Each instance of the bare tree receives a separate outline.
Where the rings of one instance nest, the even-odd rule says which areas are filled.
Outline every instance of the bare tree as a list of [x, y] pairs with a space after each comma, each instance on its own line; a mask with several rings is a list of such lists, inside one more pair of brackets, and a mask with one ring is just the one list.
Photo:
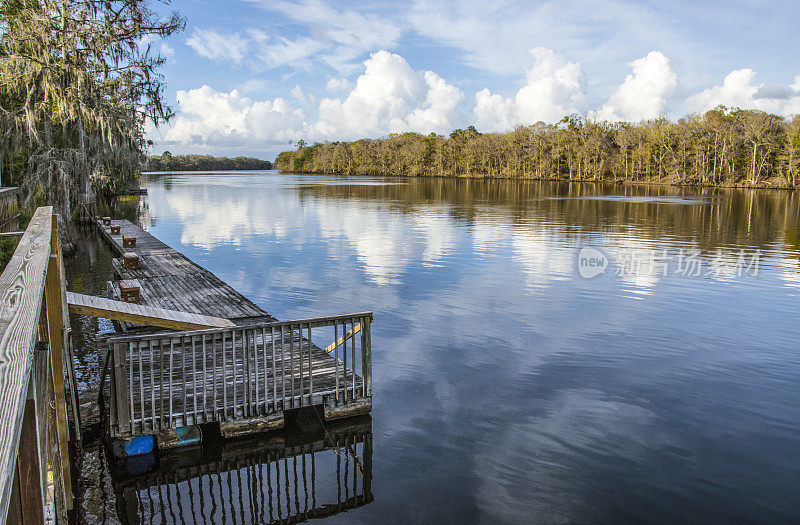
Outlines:
[[780, 117], [756, 110], [739, 111], [745, 138], [752, 148], [752, 154], [750, 184], [756, 184], [768, 157], [772, 154], [780, 142], [782, 127]]

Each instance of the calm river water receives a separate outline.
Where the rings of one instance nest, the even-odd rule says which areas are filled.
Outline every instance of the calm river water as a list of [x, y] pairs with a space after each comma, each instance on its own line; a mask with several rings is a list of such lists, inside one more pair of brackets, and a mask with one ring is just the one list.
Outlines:
[[[140, 201], [120, 202], [118, 213], [137, 218], [148, 231], [210, 270], [281, 320], [373, 309], [374, 409], [352, 458], [346, 446], [317, 451], [314, 476], [300, 480], [299, 511], [303, 510], [302, 483], [314, 481], [316, 506], [328, 505], [327, 522], [449, 522], [784, 522], [800, 520], [800, 322], [800, 195], [785, 192], [501, 181], [353, 178], [281, 175], [276, 172], [148, 175], [141, 182], [150, 194]], [[278, 518], [271, 484], [259, 477], [294, 462], [258, 460], [221, 468], [228, 499], [216, 499], [212, 475], [180, 480], [136, 497], [111, 480], [104, 458], [90, 448], [84, 468], [83, 518], [90, 521], [140, 515], [148, 522], [268, 522]], [[96, 330], [109, 330], [108, 324], [75, 317], [85, 426], [96, 420], [97, 352], [93, 344]], [[110, 257], [102, 245], [86, 241], [71, 266], [71, 289], [100, 295], [111, 274]], [[343, 497], [337, 462], [351, 485], [370, 477], [372, 497], [344, 513], [336, 505]], [[192, 458], [173, 457], [163, 465], [191, 464]], [[291, 496], [281, 517], [296, 514]]]

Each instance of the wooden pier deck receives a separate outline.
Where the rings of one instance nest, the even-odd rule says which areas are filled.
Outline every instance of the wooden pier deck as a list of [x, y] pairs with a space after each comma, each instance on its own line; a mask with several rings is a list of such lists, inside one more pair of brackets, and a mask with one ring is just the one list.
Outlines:
[[[310, 406], [322, 406], [327, 420], [366, 413], [371, 410], [371, 350], [369, 326], [372, 320], [371, 312], [286, 321], [279, 321], [210, 272], [127, 220], [115, 220], [110, 224], [121, 227], [119, 234], [112, 235], [110, 226], [97, 223], [102, 236], [117, 255], [134, 251], [139, 257], [139, 269], [126, 269], [121, 259], [114, 259], [114, 270], [120, 278], [139, 280], [141, 305], [231, 321], [235, 326], [176, 332], [148, 327], [123, 325], [124, 332], [107, 340], [113, 365], [111, 376], [111, 434], [123, 438], [147, 434], [158, 435], [160, 448], [177, 445], [176, 429], [197, 424], [218, 423], [224, 436], [230, 436], [282, 427], [285, 411]], [[122, 236], [136, 236], [135, 247], [123, 247]], [[119, 292], [113, 283], [110, 287], [115, 295]], [[326, 343], [323, 348], [316, 345], [315, 340]]]
[[[198, 265], [182, 254], [127, 220], [112, 220], [111, 225], [120, 226], [120, 234], [112, 236], [110, 227], [97, 222], [100, 233], [117, 256], [112, 263], [117, 274], [122, 279], [137, 279], [141, 286], [140, 304], [166, 309], [177, 310], [230, 319], [237, 323], [256, 320], [276, 321], [272, 316], [206, 269]], [[125, 269], [121, 257], [126, 252], [136, 253], [139, 257], [139, 269]], [[123, 246], [123, 236], [136, 236], [136, 247], [128, 248]]]

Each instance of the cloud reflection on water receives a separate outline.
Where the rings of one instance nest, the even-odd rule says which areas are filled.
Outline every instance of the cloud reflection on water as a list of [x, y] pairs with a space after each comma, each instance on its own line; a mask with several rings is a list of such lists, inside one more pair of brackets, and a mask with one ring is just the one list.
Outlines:
[[[701, 474], [705, 464], [719, 477], [737, 478], [748, 463], [718, 463], [714, 451], [748, 442], [738, 433], [722, 440], [713, 429], [730, 424], [731, 413], [756, 434], [768, 411], [780, 411], [795, 429], [799, 421], [775, 403], [771, 381], [782, 382], [800, 371], [800, 363], [783, 361], [765, 377], [758, 369], [759, 358], [796, 345], [800, 330], [779, 321], [796, 306], [787, 291], [799, 281], [796, 255], [780, 249], [790, 231], [797, 231], [797, 197], [761, 192], [756, 206], [748, 192], [693, 194], [689, 190], [487, 181], [412, 180], [384, 185], [339, 179], [256, 174], [161, 177], [151, 180], [148, 201], [156, 235], [205, 265], [281, 319], [373, 309], [376, 458], [376, 502], [351, 519], [368, 521], [389, 515], [398, 519], [467, 519], [513, 521], [534, 516], [550, 521], [587, 521], [594, 517], [654, 517], [659, 495], [638, 493], [633, 481], [667, 490], [660, 471], [689, 478], [673, 501], [692, 501], [701, 491], [712, 504], [735, 505], [736, 491], [726, 494], [703, 492], [717, 480]], [[598, 246], [615, 262], [625, 250], [698, 250], [706, 263], [718, 253], [732, 258], [742, 249], [763, 248], [765, 271], [757, 278], [712, 279], [706, 276], [614, 275], [613, 268], [591, 281], [578, 277], [575, 258], [581, 246]], [[771, 491], [744, 482], [741, 488], [769, 500]], [[641, 194], [642, 199], [600, 198], [604, 193]], [[669, 199], [701, 202], [689, 207], [663, 203]], [[749, 304], [748, 323], [739, 322], [743, 309], [736, 304]], [[759, 379], [745, 391], [741, 387], [750, 375]], [[791, 479], [772, 480], [782, 491]], [[794, 388], [784, 397], [796, 401], [800, 396]], [[435, 495], [458, 494], [450, 502]]]

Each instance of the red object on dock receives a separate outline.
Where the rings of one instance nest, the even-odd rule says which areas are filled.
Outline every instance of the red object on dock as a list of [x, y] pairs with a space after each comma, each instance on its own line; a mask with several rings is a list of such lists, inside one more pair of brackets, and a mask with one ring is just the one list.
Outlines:
[[136, 246], [136, 237], [131, 235], [123, 235], [122, 239], [122, 243], [123, 247], [127, 248], [131, 248]]

